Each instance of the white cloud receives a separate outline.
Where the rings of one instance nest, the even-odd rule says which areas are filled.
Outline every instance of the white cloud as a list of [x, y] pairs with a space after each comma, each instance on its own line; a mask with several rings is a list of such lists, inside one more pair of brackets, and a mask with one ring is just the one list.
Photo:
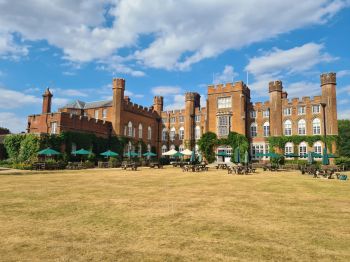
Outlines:
[[[25, 55], [28, 51], [22, 41], [29, 41], [46, 40], [50, 44], [63, 50], [65, 59], [76, 62], [102, 61], [107, 63], [107, 68], [110, 64], [118, 71], [137, 76], [143, 76], [143, 72], [135, 69], [128, 64], [131, 59], [147, 67], [184, 70], [189, 69], [191, 65], [204, 59], [214, 57], [230, 49], [238, 49], [244, 46], [269, 39], [290, 31], [307, 26], [326, 23], [340, 10], [350, 2], [339, 0], [301, 0], [292, 2], [288, 1], [272, 0], [268, 1], [254, 0], [229, 1], [225, 0], [210, 1], [196, 0], [154, 0], [150, 1], [138, 0], [128, 1], [110, 0], [94, 1], [90, 0], [60, 1], [49, 1], [39, 0], [23, 1], [1, 0], [0, 8], [0, 53], [13, 56]], [[117, 54], [121, 49], [130, 51], [127, 56], [129, 61], [108, 61], [109, 58]], [[146, 35], [150, 40], [148, 46], [142, 46], [139, 39]], [[13, 39], [13, 32], [17, 33], [19, 40]], [[106, 22], [106, 17], [111, 20]]]
[[317, 64], [324, 62], [329, 62], [334, 61], [335, 58], [331, 57], [329, 54], [322, 52], [324, 48], [323, 44], [309, 43], [300, 46], [285, 50], [274, 48], [272, 51], [268, 52], [264, 55], [258, 57], [254, 57], [250, 59], [248, 64], [244, 69], [255, 75], [262, 75], [271, 73], [278, 74], [284, 71], [288, 73], [294, 73], [303, 72], [310, 69]]
[[170, 102], [166, 104], [165, 109], [165, 110], [169, 110], [184, 109], [185, 105], [185, 96], [183, 95], [177, 94], [179, 95], [173, 95], [175, 96], [171, 97], [171, 101], [168, 101]]
[[350, 70], [342, 70], [338, 72], [337, 73], [337, 77], [340, 78], [347, 76], [349, 76], [350, 74]]
[[32, 95], [24, 94], [20, 92], [13, 90], [2, 88], [0, 86], [0, 108], [7, 109], [19, 108], [25, 105], [32, 105], [34, 104], [41, 103], [41, 99], [38, 97]]
[[180, 87], [176, 86], [158, 86], [153, 88], [152, 87], [152, 92], [154, 95], [165, 96], [172, 95], [176, 95], [180, 94], [183, 90]]
[[18, 133], [26, 131], [26, 124], [27, 120], [26, 117], [21, 117], [11, 112], [0, 112], [0, 126], [3, 127], [7, 128], [13, 133]]
[[234, 70], [234, 67], [229, 65], [226, 65], [223, 71], [224, 72], [214, 74], [214, 84], [225, 83], [230, 82], [234, 82], [234, 78], [238, 76], [238, 72], [237, 74]]

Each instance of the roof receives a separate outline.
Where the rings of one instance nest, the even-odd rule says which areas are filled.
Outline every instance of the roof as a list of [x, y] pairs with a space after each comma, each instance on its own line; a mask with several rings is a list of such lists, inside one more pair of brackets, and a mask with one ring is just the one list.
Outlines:
[[112, 106], [112, 100], [108, 100], [91, 102], [85, 102], [78, 100], [75, 101], [64, 106], [63, 108], [76, 109], [86, 109], [95, 108]]

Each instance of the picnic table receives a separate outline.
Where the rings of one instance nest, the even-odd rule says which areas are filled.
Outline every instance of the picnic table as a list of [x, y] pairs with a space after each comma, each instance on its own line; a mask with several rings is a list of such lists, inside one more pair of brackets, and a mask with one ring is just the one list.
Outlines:
[[134, 162], [123, 162], [121, 168], [122, 166], [122, 169], [126, 170], [128, 169], [136, 171], [137, 169], [137, 164]]

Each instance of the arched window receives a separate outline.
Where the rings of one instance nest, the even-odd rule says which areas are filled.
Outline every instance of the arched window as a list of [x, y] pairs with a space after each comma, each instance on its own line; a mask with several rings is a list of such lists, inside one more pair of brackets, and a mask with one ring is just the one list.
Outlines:
[[180, 127], [179, 132], [179, 139], [182, 140], [184, 139], [184, 127]]
[[320, 141], [316, 141], [318, 142], [315, 142], [313, 146], [314, 150], [314, 152], [318, 154], [322, 154], [322, 143]]
[[321, 133], [321, 122], [319, 118], [315, 118], [312, 123], [313, 129], [313, 134], [316, 135], [320, 135]]
[[303, 119], [302, 119], [298, 121], [298, 134], [301, 135], [305, 135], [306, 133], [306, 121]]
[[148, 140], [151, 140], [152, 136], [152, 129], [149, 125], [148, 127], [148, 131], [147, 134], [148, 132], [147, 136]]
[[[289, 142], [285, 144], [285, 153], [286, 155], [291, 154], [295, 153], [294, 152], [294, 147], [293, 143]], [[288, 156], [287, 157], [288, 159]]]
[[166, 128], [163, 128], [162, 133], [162, 141], [166, 141], [167, 139], [167, 132], [168, 132]]
[[140, 123], [138, 128], [138, 132], [139, 138], [141, 138], [142, 140], [143, 134], [143, 127], [141, 123]]
[[162, 147], [162, 153], [168, 152], [167, 151], [167, 147], [168, 146], [164, 145]]
[[287, 136], [291, 136], [292, 134], [292, 122], [290, 120], [286, 120], [284, 123], [284, 135]]
[[265, 137], [271, 136], [270, 135], [270, 126], [269, 122], [265, 122], [263, 126], [264, 136]]
[[133, 131], [132, 122], [129, 121], [128, 124], [128, 136], [132, 137], [133, 135]]
[[251, 137], [256, 137], [257, 135], [257, 125], [254, 121], [254, 123], [252, 123], [250, 127], [250, 131]]
[[201, 135], [201, 131], [200, 126], [196, 126], [195, 131], [195, 139], [200, 139]]
[[305, 142], [301, 142], [299, 145], [299, 153], [300, 157], [304, 157], [305, 159], [307, 152], [307, 144]]
[[184, 145], [180, 145], [179, 148], [179, 152], [185, 151], [184, 150]]
[[170, 130], [170, 132], [169, 137], [171, 141], [174, 141], [175, 139], [176, 131], [175, 127], [172, 127]]

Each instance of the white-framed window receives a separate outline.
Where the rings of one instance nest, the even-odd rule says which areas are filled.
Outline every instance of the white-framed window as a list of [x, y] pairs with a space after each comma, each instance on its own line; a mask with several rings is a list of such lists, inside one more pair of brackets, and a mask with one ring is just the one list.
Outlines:
[[290, 107], [286, 108], [284, 108], [283, 112], [284, 116], [288, 116], [292, 115], [292, 108]]
[[180, 123], [184, 123], [184, 116], [179, 116], [179, 121]]
[[250, 129], [250, 133], [251, 137], [256, 137], [257, 135], [257, 125], [255, 122], [251, 124]]
[[180, 127], [179, 132], [179, 139], [182, 140], [184, 139], [184, 127]]
[[133, 126], [131, 121], [129, 121], [128, 124], [128, 136], [131, 137], [133, 136]]
[[293, 143], [289, 142], [285, 144], [285, 154], [293, 154], [294, 152], [294, 147]]
[[302, 119], [298, 121], [298, 134], [301, 135], [306, 135], [306, 121], [303, 119]]
[[200, 122], [201, 120], [201, 115], [195, 115], [195, 122]]
[[201, 131], [200, 126], [196, 126], [195, 129], [195, 139], [200, 139], [201, 135]]
[[320, 135], [321, 133], [321, 122], [319, 118], [315, 118], [312, 122], [313, 130], [313, 134], [316, 135]]
[[50, 126], [51, 128], [51, 134], [57, 134], [57, 122], [51, 122]]
[[138, 135], [141, 140], [143, 136], [143, 127], [141, 123], [139, 123], [138, 131]]
[[168, 146], [164, 145], [162, 147], [162, 153], [168, 152], [167, 151], [167, 147]]
[[162, 133], [162, 141], [166, 141], [167, 139], [167, 134], [168, 132], [166, 128], [163, 128]]
[[292, 122], [290, 120], [286, 120], [284, 123], [284, 135], [287, 136], [291, 136], [292, 134]]
[[306, 107], [304, 106], [299, 106], [298, 109], [298, 115], [305, 115], [306, 111]]
[[265, 122], [263, 126], [263, 129], [264, 137], [266, 137], [270, 136], [270, 126], [269, 122]]
[[220, 97], [222, 98], [218, 98], [217, 103], [218, 101], [217, 107], [218, 109], [227, 108], [231, 108], [232, 104], [232, 98], [230, 97]]
[[305, 142], [301, 142], [299, 145], [299, 153], [300, 157], [306, 157], [307, 151], [307, 144]]
[[263, 117], [265, 118], [269, 117], [269, 113], [270, 113], [269, 109], [265, 110], [263, 112]]
[[185, 151], [184, 150], [184, 145], [182, 143], [179, 147], [179, 152]]
[[320, 105], [312, 105], [312, 112], [313, 114], [317, 114], [320, 113]]
[[175, 127], [172, 127], [170, 130], [169, 137], [171, 141], [174, 141], [175, 139], [176, 131]]
[[322, 154], [322, 143], [320, 141], [316, 141], [318, 142], [315, 142], [313, 146], [314, 150], [315, 153]]
[[218, 122], [218, 135], [221, 136], [227, 136], [229, 133], [230, 125], [230, 121], [231, 121], [229, 116], [218, 116], [217, 120]]
[[256, 112], [257, 111], [253, 110], [251, 111], [250, 112], [250, 117], [252, 118], [256, 118]]
[[171, 117], [170, 119], [170, 123], [175, 123], [176, 121], [176, 117]]
[[152, 135], [152, 129], [149, 125], [148, 127], [147, 137], [149, 141], [150, 139], [151, 141]]
[[105, 119], [107, 118], [107, 109], [103, 109], [102, 114], [102, 118]]
[[95, 119], [99, 119], [99, 110], [95, 110], [94, 113], [94, 117]]

